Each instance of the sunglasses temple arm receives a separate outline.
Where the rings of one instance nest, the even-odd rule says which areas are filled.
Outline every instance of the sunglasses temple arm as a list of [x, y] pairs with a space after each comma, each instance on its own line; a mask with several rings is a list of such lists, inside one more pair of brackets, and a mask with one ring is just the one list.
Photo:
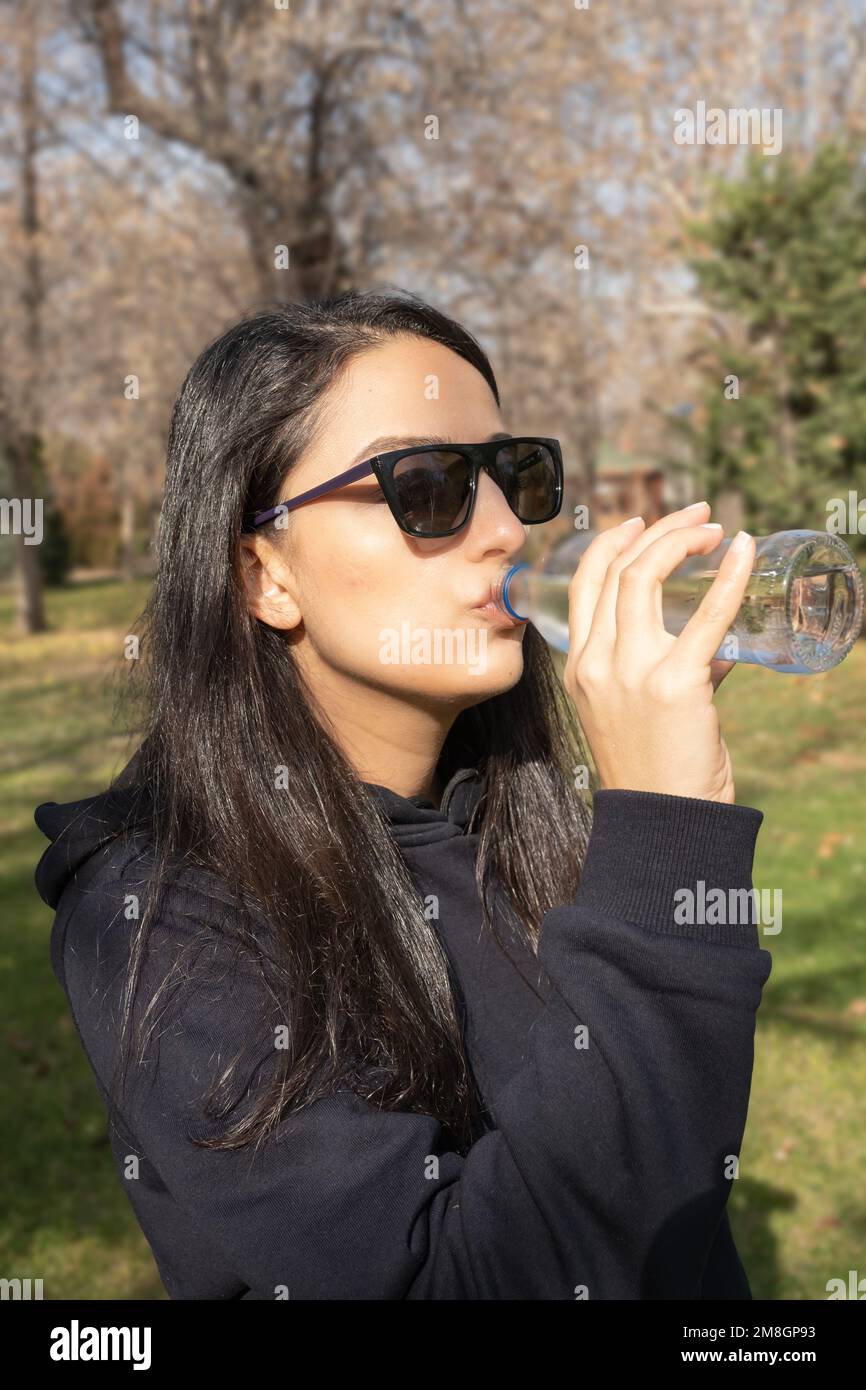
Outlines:
[[373, 472], [372, 461], [367, 459], [329, 480], [288, 501], [282, 502], [271, 508], [255, 514], [253, 521], [254, 528], [264, 524], [281, 513], [290, 511], [309, 501], [314, 500]]

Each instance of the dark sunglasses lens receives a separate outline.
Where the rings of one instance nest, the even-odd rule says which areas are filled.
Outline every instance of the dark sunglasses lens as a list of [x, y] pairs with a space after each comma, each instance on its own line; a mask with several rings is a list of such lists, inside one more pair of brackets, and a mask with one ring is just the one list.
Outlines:
[[433, 534], [450, 530], [460, 525], [467, 515], [471, 493], [470, 481], [471, 473], [469, 460], [461, 454], [443, 450], [430, 450], [400, 459], [394, 467], [393, 483], [406, 525], [416, 534]]
[[558, 502], [558, 469], [555, 457], [547, 446], [531, 442], [517, 442], [504, 445], [497, 453], [497, 467], [505, 484], [503, 488], [512, 509], [521, 521], [528, 523], [548, 520], [555, 514]]

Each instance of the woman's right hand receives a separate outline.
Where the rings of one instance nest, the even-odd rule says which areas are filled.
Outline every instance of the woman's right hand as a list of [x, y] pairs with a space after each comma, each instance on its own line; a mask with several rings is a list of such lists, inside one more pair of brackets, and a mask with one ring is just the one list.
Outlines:
[[733, 774], [713, 697], [719, 682], [734, 664], [713, 659], [739, 609], [754, 561], [754, 540], [743, 532], [730, 545], [716, 577], [694, 614], [677, 638], [665, 630], [662, 619], [662, 581], [690, 555], [711, 552], [723, 539], [721, 527], [706, 524], [711, 508], [704, 501], [664, 517], [647, 529], [640, 517], [597, 535], [585, 552], [569, 587], [569, 645], [563, 682], [574, 704], [598, 773], [600, 787], [639, 790], [725, 802], [734, 802]]

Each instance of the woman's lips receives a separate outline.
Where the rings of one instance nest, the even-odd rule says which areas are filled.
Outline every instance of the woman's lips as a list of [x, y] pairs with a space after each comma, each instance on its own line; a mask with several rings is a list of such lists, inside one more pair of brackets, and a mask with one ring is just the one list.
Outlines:
[[472, 610], [479, 613], [494, 625], [505, 627], [524, 626], [523, 620], [517, 620], [503, 610], [490, 599], [486, 604], [477, 606]]

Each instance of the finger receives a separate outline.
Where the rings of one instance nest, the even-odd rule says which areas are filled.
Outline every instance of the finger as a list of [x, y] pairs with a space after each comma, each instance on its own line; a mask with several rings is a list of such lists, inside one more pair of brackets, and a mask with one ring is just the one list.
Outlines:
[[679, 527], [658, 538], [621, 571], [615, 600], [615, 637], [627, 655], [633, 655], [639, 643], [645, 644], [648, 638], [657, 639], [664, 630], [662, 615], [662, 583], [689, 555], [707, 553], [718, 546], [724, 533], [720, 524], [706, 524]]
[[615, 619], [620, 574], [635, 559], [664, 535], [700, 524], [705, 524], [710, 510], [708, 502], [703, 501], [667, 515], [635, 537], [630, 548], [619, 554], [613, 563], [609, 565], [603, 586], [595, 607], [592, 626], [588, 635], [608, 646], [613, 644], [616, 634]]
[[693, 665], [695, 660], [710, 663], [736, 619], [754, 563], [755, 549], [754, 539], [741, 530], [730, 544], [713, 582], [671, 649], [670, 660], [676, 664], [685, 663]]
[[615, 558], [629, 546], [644, 524], [642, 517], [635, 517], [596, 536], [583, 554], [569, 586], [569, 654], [576, 656], [582, 650], [589, 632], [598, 598], [609, 566]]
[[[711, 509], [705, 499], [666, 515], [643, 532], [637, 524], [643, 520], [639, 517], [633, 518], [597, 536], [583, 555], [572, 582], [569, 607], [570, 615], [570, 650], [576, 653], [583, 649], [592, 626], [600, 596], [612, 565], [623, 563], [627, 554], [635, 554], [661, 534], [676, 527], [705, 520]], [[625, 541], [621, 540], [626, 528], [631, 528]], [[612, 608], [606, 616], [612, 618]]]

